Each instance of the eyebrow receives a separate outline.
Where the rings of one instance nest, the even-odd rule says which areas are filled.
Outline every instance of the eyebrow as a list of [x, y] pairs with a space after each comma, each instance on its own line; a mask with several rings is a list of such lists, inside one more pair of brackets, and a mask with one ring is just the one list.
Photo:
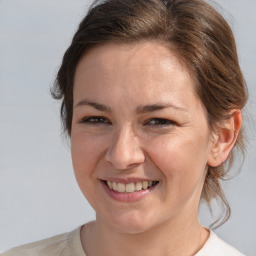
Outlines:
[[95, 102], [93, 102], [86, 100], [82, 100], [78, 102], [75, 107], [84, 106], [90, 106], [100, 111], [106, 112], [109, 113], [111, 112], [111, 109], [105, 105], [104, 104], [100, 104]]
[[[143, 114], [157, 111], [162, 110], [168, 108], [174, 108], [175, 110], [182, 111], [187, 111], [186, 109], [176, 106], [172, 104], [163, 104], [159, 103], [161, 104], [155, 104], [142, 106], [138, 106], [136, 109], [136, 113], [139, 114]], [[111, 108], [107, 107], [106, 105], [97, 103], [86, 100], [80, 100], [75, 106], [75, 107], [84, 106], [90, 106], [97, 110], [104, 112], [111, 113]]]
[[156, 111], [162, 110], [168, 108], [173, 108], [180, 111], [187, 111], [186, 109], [176, 106], [172, 104], [152, 104], [154, 105], [149, 105], [141, 106], [137, 107], [136, 112], [139, 114], [143, 114]]

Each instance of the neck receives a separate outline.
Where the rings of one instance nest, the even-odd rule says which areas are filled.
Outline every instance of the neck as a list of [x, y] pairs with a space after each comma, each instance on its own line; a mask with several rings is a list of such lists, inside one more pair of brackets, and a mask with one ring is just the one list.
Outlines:
[[192, 214], [196, 216], [189, 216], [189, 218], [180, 218], [180, 221], [174, 219], [152, 228], [144, 232], [135, 234], [130, 234], [122, 233], [113, 229], [107, 225], [98, 217], [96, 221], [88, 224], [83, 228], [81, 233], [82, 241], [86, 255], [90, 256], [101, 255], [109, 256], [120, 255], [124, 256], [128, 255], [139, 256], [143, 255], [152, 256], [179, 256], [184, 255], [188, 256], [193, 255], [201, 248], [208, 238], [209, 234], [198, 222], [197, 218], [197, 214]]

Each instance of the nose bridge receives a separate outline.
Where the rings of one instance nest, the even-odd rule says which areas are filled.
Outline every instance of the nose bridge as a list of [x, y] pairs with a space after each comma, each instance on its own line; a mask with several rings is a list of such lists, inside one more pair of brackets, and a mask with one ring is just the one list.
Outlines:
[[116, 169], [128, 169], [134, 167], [139, 164], [144, 162], [145, 158], [144, 153], [141, 147], [139, 138], [138, 137], [131, 126], [126, 125], [126, 126], [121, 127], [114, 132], [111, 140], [110, 144], [106, 153], [106, 160], [112, 164]]

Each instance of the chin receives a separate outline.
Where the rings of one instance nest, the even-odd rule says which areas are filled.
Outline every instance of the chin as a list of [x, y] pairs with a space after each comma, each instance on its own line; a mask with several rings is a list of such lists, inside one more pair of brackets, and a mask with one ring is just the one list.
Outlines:
[[140, 234], [145, 232], [151, 229], [152, 227], [148, 225], [144, 225], [141, 223], [131, 223], [133, 224], [128, 223], [124, 224], [125, 223], [120, 223], [116, 225], [114, 223], [113, 227], [117, 232], [125, 234]]
[[106, 216], [106, 220], [109, 226], [118, 232], [122, 233], [131, 234], [139, 234], [147, 231], [153, 228], [154, 226], [153, 221], [152, 223], [153, 218], [148, 217], [150, 216], [145, 216], [145, 214], [138, 214], [124, 213], [122, 214], [117, 214], [110, 216]]

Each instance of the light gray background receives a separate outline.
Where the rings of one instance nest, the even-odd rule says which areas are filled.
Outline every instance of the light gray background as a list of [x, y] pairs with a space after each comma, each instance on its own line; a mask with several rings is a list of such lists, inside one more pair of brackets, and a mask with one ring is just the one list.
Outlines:
[[[40, 239], [71, 230], [84, 223], [94, 218], [94, 213], [78, 189], [73, 173], [68, 143], [61, 136], [59, 117], [59, 104], [50, 98], [49, 88], [52, 84], [63, 54], [70, 42], [72, 36], [85, 13], [91, 1], [79, 0], [0, 0], [0, 252], [17, 245]], [[247, 81], [250, 93], [250, 101], [248, 105], [248, 112], [251, 117], [246, 120], [249, 141], [248, 154], [240, 175], [231, 181], [225, 182], [224, 187], [232, 209], [232, 216], [228, 223], [215, 231], [219, 236], [239, 249], [248, 256], [256, 256], [256, 149], [255, 133], [256, 85], [256, 72], [255, 68], [256, 58], [256, 0], [217, 0], [226, 11], [224, 15], [231, 23], [237, 40], [240, 60], [243, 71]], [[206, 226], [211, 222], [208, 210], [203, 206], [199, 217]]]

